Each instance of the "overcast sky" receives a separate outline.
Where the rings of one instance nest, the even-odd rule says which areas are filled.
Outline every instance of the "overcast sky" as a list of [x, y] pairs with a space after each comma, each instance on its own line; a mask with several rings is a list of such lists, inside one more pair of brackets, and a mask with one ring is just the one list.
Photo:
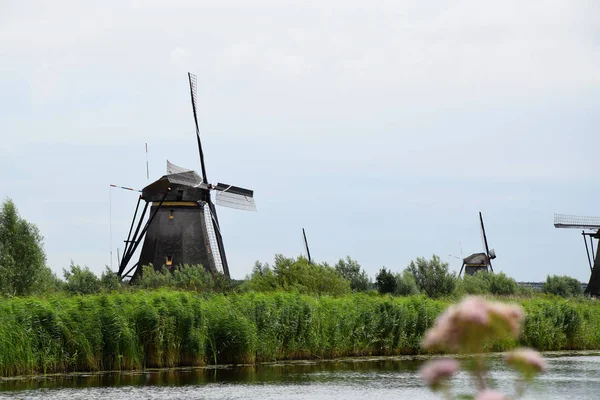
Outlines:
[[600, 3], [592, 0], [536, 1], [280, 1], [1, 1], [0, 9], [0, 197], [12, 197], [24, 218], [40, 226], [49, 264], [60, 275], [72, 260], [99, 273], [111, 262], [109, 252], [122, 247], [138, 197], [132, 192], [109, 188], [110, 183], [142, 189], [147, 184], [144, 143], [149, 145], [150, 181], [165, 173], [166, 160], [199, 170], [186, 72], [198, 74], [199, 117], [209, 179], [254, 189], [258, 213], [218, 209], [232, 277], [244, 278], [256, 260], [271, 261], [275, 252], [297, 257], [303, 250], [301, 228], [305, 227], [313, 258], [331, 263], [350, 254], [373, 276], [382, 265], [400, 272], [415, 257], [437, 254], [458, 271], [461, 262], [453, 257], [482, 251], [477, 212], [483, 212], [490, 244], [498, 253], [493, 267], [523, 281], [541, 281], [549, 274], [567, 274], [587, 282], [589, 270], [580, 231], [553, 228], [553, 213], [600, 215], [600, 170], [597, 166], [600, 141]]

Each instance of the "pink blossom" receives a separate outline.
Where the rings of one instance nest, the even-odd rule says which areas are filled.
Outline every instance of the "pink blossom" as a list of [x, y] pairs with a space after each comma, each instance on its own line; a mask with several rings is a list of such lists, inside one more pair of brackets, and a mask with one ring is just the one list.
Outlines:
[[426, 349], [444, 348], [453, 351], [462, 351], [471, 352], [480, 351], [486, 340], [502, 338], [508, 335], [514, 337], [518, 336], [523, 318], [523, 311], [519, 306], [489, 301], [481, 297], [471, 296], [466, 298], [458, 304], [450, 306], [442, 315], [438, 317], [433, 327], [426, 332], [422, 345]]
[[459, 369], [460, 367], [459, 363], [453, 359], [440, 359], [427, 362], [422, 367], [420, 371], [422, 376], [430, 386], [437, 387], [442, 380], [451, 378]]
[[546, 362], [540, 353], [530, 348], [519, 348], [508, 353], [505, 357], [507, 363], [523, 373], [528, 377], [530, 377], [538, 373], [546, 370], [547, 366]]
[[495, 391], [487, 390], [485, 390], [481, 392], [475, 397], [475, 400], [509, 400], [509, 398], [503, 394]]

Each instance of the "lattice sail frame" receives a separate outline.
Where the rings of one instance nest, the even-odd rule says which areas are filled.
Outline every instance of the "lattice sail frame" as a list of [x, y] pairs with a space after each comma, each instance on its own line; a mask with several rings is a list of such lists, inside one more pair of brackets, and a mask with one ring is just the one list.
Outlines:
[[202, 205], [208, 237], [211, 253], [214, 260], [215, 267], [220, 273], [224, 273], [221, 255], [220, 253], [217, 239], [213, 222], [213, 217], [209, 207], [207, 203], [203, 203]]
[[562, 214], [554, 214], [554, 226], [557, 228], [587, 229], [590, 230], [600, 230], [600, 217], [582, 216]]

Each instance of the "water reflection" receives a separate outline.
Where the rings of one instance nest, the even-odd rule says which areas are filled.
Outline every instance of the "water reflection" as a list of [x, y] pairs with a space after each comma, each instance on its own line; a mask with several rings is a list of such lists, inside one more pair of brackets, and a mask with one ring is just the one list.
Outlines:
[[[224, 399], [245, 398], [265, 400], [284, 397], [301, 399], [314, 398], [342, 398], [346, 400], [368, 396], [372, 398], [437, 398], [424, 388], [417, 372], [425, 357], [388, 357], [384, 358], [365, 358], [315, 362], [297, 362], [218, 367], [151, 370], [140, 372], [113, 372], [89, 374], [73, 374], [0, 380], [0, 398], [84, 398], [105, 400], [115, 398], [189, 398]], [[532, 386], [527, 398], [555, 399], [568, 397], [581, 398], [597, 398], [600, 391], [600, 353], [545, 353], [549, 363], [549, 371]], [[504, 367], [499, 356], [493, 356], [490, 360], [494, 368], [493, 377], [499, 388], [510, 392], [515, 374]], [[462, 391], [468, 391], [470, 387], [469, 376], [461, 373], [456, 380], [456, 386]]]

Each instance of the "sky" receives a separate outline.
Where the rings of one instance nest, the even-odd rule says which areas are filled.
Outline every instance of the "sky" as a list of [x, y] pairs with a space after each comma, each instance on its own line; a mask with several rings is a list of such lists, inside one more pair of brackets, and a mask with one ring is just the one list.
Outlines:
[[[112, 184], [140, 189], [166, 172], [166, 161], [200, 170], [186, 72], [197, 74], [199, 121], [209, 180], [254, 189], [257, 213], [218, 208], [232, 278], [240, 279], [250, 273], [255, 261], [272, 262], [275, 253], [298, 257], [303, 252], [302, 227], [306, 230], [312, 258], [332, 264], [348, 255], [359, 262], [372, 278], [382, 266], [399, 272], [417, 257], [439, 256], [458, 272], [462, 256], [482, 251], [478, 212], [482, 211], [490, 245], [496, 251], [493, 267], [521, 281], [543, 281], [548, 274], [570, 275], [587, 283], [589, 268], [580, 231], [553, 228], [554, 213], [600, 216], [600, 171], [596, 165], [600, 143], [600, 5], [597, 1], [569, 0], [484, 2], [476, 0], [452, 1], [378, 1], [334, 0], [306, 1], [166, 1], [108, 0], [100, 2], [2, 0], [0, 6], [0, 198], [12, 198], [22, 215], [42, 231], [49, 266], [60, 276], [72, 261], [99, 273], [107, 266], [117, 269], [116, 248], [122, 249], [137, 200], [136, 193], [108, 187]], [[150, 181], [146, 175], [145, 142], [148, 146]]]

